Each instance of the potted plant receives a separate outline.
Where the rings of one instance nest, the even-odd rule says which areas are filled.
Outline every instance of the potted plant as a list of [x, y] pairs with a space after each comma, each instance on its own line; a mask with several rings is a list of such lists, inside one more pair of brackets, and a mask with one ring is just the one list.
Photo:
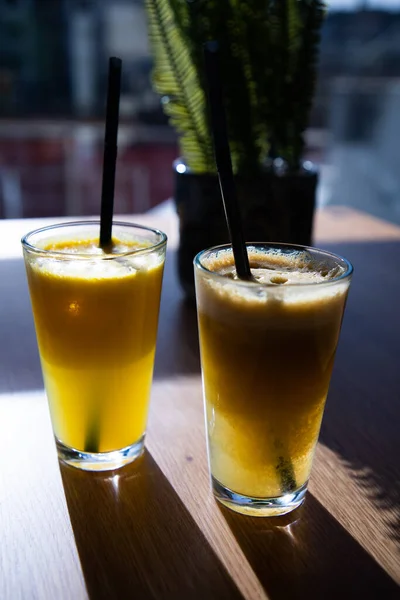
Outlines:
[[314, 93], [321, 26], [324, 18], [325, 4], [317, 0], [146, 0], [150, 38], [154, 59], [153, 84], [156, 91], [161, 94], [164, 109], [179, 134], [181, 157], [175, 163], [175, 200], [180, 220], [180, 241], [178, 260], [180, 280], [188, 296], [193, 296], [193, 257], [200, 249], [228, 241], [228, 237], [213, 156], [211, 135], [207, 107], [202, 45], [207, 40], [218, 40], [220, 48], [220, 63], [232, 158], [245, 234], [247, 241], [281, 241], [310, 245], [318, 173], [311, 163], [303, 161], [304, 137]]

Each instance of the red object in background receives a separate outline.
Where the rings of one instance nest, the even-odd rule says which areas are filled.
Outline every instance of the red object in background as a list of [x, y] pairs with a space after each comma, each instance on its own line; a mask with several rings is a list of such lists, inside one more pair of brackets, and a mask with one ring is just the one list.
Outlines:
[[62, 141], [51, 139], [4, 139], [0, 139], [0, 200], [2, 217], [25, 217], [60, 216], [65, 214], [65, 171], [64, 167], [65, 159]]
[[[81, 140], [66, 136], [58, 138], [1, 138], [0, 143], [0, 218], [15, 217], [76, 216], [98, 214], [100, 206], [101, 175], [103, 152], [102, 141], [89, 138]], [[157, 143], [153, 142], [126, 146], [119, 149], [116, 177], [115, 213], [135, 213], [144, 212], [160, 203], [173, 194], [173, 178], [172, 163], [179, 153], [175, 143]]]

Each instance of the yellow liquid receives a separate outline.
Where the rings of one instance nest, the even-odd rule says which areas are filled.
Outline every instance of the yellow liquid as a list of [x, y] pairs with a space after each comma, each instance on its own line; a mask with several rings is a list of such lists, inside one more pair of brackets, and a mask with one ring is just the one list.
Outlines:
[[[307, 482], [318, 437], [342, 320], [348, 284], [339, 284], [335, 287], [303, 286], [301, 292], [278, 284], [270, 294], [252, 295], [232, 284], [222, 285], [198, 273], [196, 284], [210, 466], [212, 474], [222, 485], [237, 493], [255, 498], [274, 498], [293, 491]], [[269, 273], [277, 283], [312, 282], [314, 275], [295, 271], [278, 273], [274, 270]], [[217, 260], [210, 268], [216, 271], [226, 267], [226, 261], [219, 265]]]
[[[27, 259], [26, 264], [35, 324], [44, 379], [55, 435], [63, 444], [78, 450], [90, 452], [108, 452], [126, 447], [138, 441], [145, 433], [153, 368], [163, 268], [163, 258], [151, 261], [152, 255], [142, 258], [139, 269], [131, 269], [129, 265], [134, 258], [115, 259], [97, 262], [97, 266], [90, 266], [86, 260], [80, 261], [66, 255], [65, 259]], [[95, 253], [96, 244], [93, 240], [53, 243], [44, 249], [66, 252]], [[134, 250], [139, 244], [124, 242], [124, 250]]]

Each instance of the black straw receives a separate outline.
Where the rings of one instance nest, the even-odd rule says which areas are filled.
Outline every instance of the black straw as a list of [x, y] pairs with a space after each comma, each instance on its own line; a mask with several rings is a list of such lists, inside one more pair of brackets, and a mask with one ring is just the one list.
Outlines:
[[223, 102], [221, 79], [219, 69], [219, 50], [217, 41], [204, 43], [205, 71], [206, 75], [212, 132], [214, 143], [214, 151], [221, 191], [237, 274], [240, 279], [248, 280], [252, 278], [240, 216], [239, 208], [233, 174], [227, 131], [226, 117]]
[[105, 132], [104, 146], [103, 169], [101, 204], [100, 233], [100, 247], [105, 248], [111, 244], [114, 197], [115, 177], [117, 153], [117, 144], [119, 113], [122, 62], [120, 58], [110, 57], [109, 64], [107, 102]]
[[[119, 116], [119, 109], [122, 60], [115, 57], [110, 57], [109, 64], [107, 102], [104, 147], [100, 227], [100, 237], [99, 246], [105, 250], [110, 247], [112, 238], [112, 228], [114, 197], [115, 177], [117, 153], [117, 143]], [[92, 401], [92, 406], [89, 412], [88, 425], [84, 442], [84, 452], [91, 453], [99, 453], [100, 421], [99, 399], [96, 395]]]

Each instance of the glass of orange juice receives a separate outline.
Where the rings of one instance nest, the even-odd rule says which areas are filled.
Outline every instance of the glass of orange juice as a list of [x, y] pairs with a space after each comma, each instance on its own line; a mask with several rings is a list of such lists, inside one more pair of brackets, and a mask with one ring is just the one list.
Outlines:
[[43, 375], [59, 457], [68, 464], [87, 470], [106, 470], [116, 468], [134, 460], [143, 450], [154, 361], [159, 310], [167, 237], [160, 231], [134, 224], [114, 222], [111, 246], [105, 250], [99, 247], [99, 221], [83, 221], [46, 227], [27, 234], [22, 240], [24, 256]]
[[315, 249], [281, 244], [248, 244], [247, 248], [253, 280], [247, 281], [239, 280], [236, 274], [231, 246], [222, 246], [203, 251], [195, 259], [195, 276], [209, 461], [213, 491], [219, 501], [235, 511], [256, 516], [270, 516], [288, 513], [301, 504], [305, 496], [326, 399], [348, 291], [353, 269], [347, 260], [333, 254]]

